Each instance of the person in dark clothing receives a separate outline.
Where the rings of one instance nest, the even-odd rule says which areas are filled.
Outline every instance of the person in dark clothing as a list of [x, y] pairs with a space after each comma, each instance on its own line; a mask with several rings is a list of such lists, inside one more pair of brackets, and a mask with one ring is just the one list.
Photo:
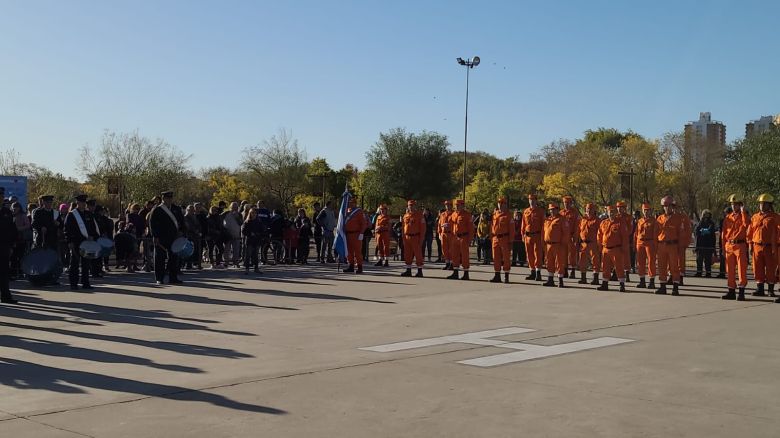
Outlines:
[[312, 234], [312, 225], [310, 220], [306, 215], [305, 209], [298, 209], [298, 215], [295, 220], [295, 224], [298, 231], [298, 242], [297, 249], [298, 247], [297, 261], [301, 264], [308, 264], [308, 260], [310, 248], [310, 241]]
[[197, 269], [202, 269], [201, 263], [202, 261], [202, 251], [201, 242], [202, 238], [201, 229], [201, 225], [196, 212], [196, 207], [193, 205], [188, 205], [185, 212], [185, 236], [192, 242], [194, 247], [192, 256], [187, 259], [185, 265], [186, 269], [192, 269], [193, 267]]
[[422, 249], [423, 257], [426, 257], [426, 248], [427, 250], [427, 261], [431, 262], [432, 247], [434, 236], [434, 230], [436, 223], [437, 217], [434, 217], [432, 213], [429, 208], [424, 208], [423, 213], [423, 217], [425, 224], [425, 234], [424, 238], [422, 242], [423, 247]]
[[18, 231], [14, 221], [13, 214], [7, 205], [9, 204], [5, 199], [5, 189], [0, 186], [0, 199], [3, 199], [3, 203], [0, 209], [0, 302], [8, 304], [15, 304], [18, 302], [14, 298], [10, 290], [10, 252], [18, 237]]
[[180, 208], [173, 203], [173, 191], [162, 192], [162, 202], [153, 209], [150, 215], [149, 226], [154, 246], [154, 267], [156, 283], [161, 286], [164, 282], [166, 273], [169, 275], [169, 284], [180, 284], [184, 282], [178, 278], [180, 267], [179, 258], [172, 250], [173, 241], [183, 235], [185, 221]]
[[223, 239], [224, 235], [223, 230], [223, 222], [218, 206], [212, 206], [209, 214], [206, 219], [207, 227], [207, 238], [208, 256], [212, 269], [219, 269], [223, 268]]
[[515, 230], [514, 239], [512, 243], [512, 266], [524, 266], [526, 262], [526, 253], [525, 246], [523, 242], [522, 223], [522, 210], [515, 210], [513, 218], [513, 225]]
[[314, 203], [313, 207], [314, 211], [312, 219], [313, 239], [314, 237], [317, 258], [316, 259], [317, 263], [321, 261], [321, 254], [323, 233], [322, 232], [321, 226], [318, 222], [317, 218], [321, 209], [321, 205], [318, 203]]
[[87, 210], [86, 205], [87, 195], [79, 195], [75, 197], [77, 205], [67, 215], [65, 221], [65, 235], [70, 249], [69, 280], [71, 290], [78, 290], [79, 277], [80, 277], [82, 288], [88, 290], [93, 289], [89, 280], [90, 274], [91, 260], [82, 257], [80, 251], [80, 245], [86, 240], [95, 240], [98, 236], [98, 232], [92, 213]]
[[241, 227], [241, 234], [243, 239], [244, 249], [244, 262], [245, 274], [249, 273], [250, 265], [254, 268], [254, 273], [260, 273], [258, 258], [258, 254], [263, 235], [265, 234], [265, 226], [258, 217], [256, 207], [252, 207], [246, 212], [246, 217]]
[[694, 231], [696, 242], [695, 251], [697, 256], [696, 261], [697, 267], [695, 277], [702, 277], [702, 267], [704, 267], [705, 277], [711, 277], [712, 265], [712, 260], [715, 249], [716, 239], [716, 226], [712, 218], [712, 213], [708, 210], [703, 210], [701, 219]]
[[[95, 209], [96, 218], [95, 219], [97, 224], [99, 236], [108, 238], [112, 240], [114, 239], [114, 231], [115, 229], [113, 220], [109, 217], [108, 212], [104, 207], [98, 205]], [[96, 260], [98, 269], [110, 272], [109, 264], [110, 262], [110, 256], [106, 256]]]
[[53, 196], [49, 195], [39, 197], [40, 206], [32, 212], [32, 220], [31, 224], [34, 232], [34, 247], [38, 248], [42, 247], [57, 250], [58, 246], [58, 230], [59, 226], [57, 219], [60, 213], [52, 208]]

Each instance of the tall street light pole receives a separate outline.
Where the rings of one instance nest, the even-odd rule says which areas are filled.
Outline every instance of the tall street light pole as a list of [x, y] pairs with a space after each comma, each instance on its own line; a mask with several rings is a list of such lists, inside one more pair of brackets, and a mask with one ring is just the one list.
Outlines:
[[468, 125], [468, 112], [469, 90], [469, 71], [480, 63], [480, 59], [477, 55], [473, 57], [465, 60], [459, 57], [457, 60], [458, 64], [466, 67], [467, 76], [466, 79], [466, 90], [465, 113], [464, 143], [463, 175], [462, 198], [465, 202], [466, 197], [465, 193], [466, 189], [466, 173], [467, 151]]

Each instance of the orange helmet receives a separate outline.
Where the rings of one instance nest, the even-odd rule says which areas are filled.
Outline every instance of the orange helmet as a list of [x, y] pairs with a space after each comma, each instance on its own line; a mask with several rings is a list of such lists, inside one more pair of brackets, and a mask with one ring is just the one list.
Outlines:
[[571, 196], [567, 195], [565, 196], [563, 196], [562, 201], [566, 202], [569, 201], [569, 202], [573, 200], [573, 198]]
[[497, 202], [501, 204], [506, 204], [507, 202], [507, 198], [503, 196], [501, 196], [497, 198]]
[[652, 208], [650, 204], [648, 203], [643, 203], [642, 206], [642, 210], [651, 210]]
[[668, 196], [663, 197], [661, 201], [661, 205], [664, 206], [671, 206], [675, 205], [674, 200], [671, 196], [667, 195]]
[[617, 201], [615, 205], [617, 207], [626, 207], [626, 203], [623, 201]]
[[414, 200], [408, 200], [407, 202], [407, 206], [413, 206], [417, 204], [418, 203]]
[[559, 208], [558, 204], [554, 203], [549, 203], [548, 207], [548, 211], [550, 209], [557, 209]]

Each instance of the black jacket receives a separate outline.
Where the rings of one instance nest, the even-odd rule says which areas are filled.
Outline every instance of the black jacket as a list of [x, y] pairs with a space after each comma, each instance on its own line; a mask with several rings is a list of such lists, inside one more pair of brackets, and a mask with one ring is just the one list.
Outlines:
[[[82, 235], [73, 211], [70, 211], [66, 217], [65, 222], [65, 232], [66, 242], [80, 245], [86, 238]], [[79, 212], [84, 223], [88, 236], [94, 239], [98, 238], [98, 232], [94, 218], [91, 212], [86, 210]]]
[[265, 226], [259, 218], [244, 222], [241, 226], [241, 234], [247, 246], [259, 246], [266, 231]]
[[163, 210], [161, 206], [156, 206], [152, 211], [150, 215], [149, 226], [152, 237], [159, 239], [160, 244], [169, 249], [173, 242], [180, 234], [183, 230], [184, 224], [184, 218], [179, 208], [174, 205], [169, 209], [176, 219], [176, 224], [171, 218], [166, 211]]
[[[41, 207], [34, 210], [32, 216], [32, 222], [31, 224], [34, 231], [34, 235], [35, 247], [41, 247], [45, 244], [50, 247], [56, 247], [58, 240], [58, 233], [59, 223], [54, 218], [54, 209], [47, 210]], [[42, 228], [46, 228], [45, 236], [42, 232]]]
[[16, 242], [18, 235], [18, 231], [14, 222], [12, 211], [6, 207], [0, 207], [0, 246], [5, 252], [7, 261], [8, 248], [12, 247]]
[[716, 224], [711, 220], [702, 219], [696, 227], [694, 233], [696, 237], [696, 249], [714, 249], [716, 241]]

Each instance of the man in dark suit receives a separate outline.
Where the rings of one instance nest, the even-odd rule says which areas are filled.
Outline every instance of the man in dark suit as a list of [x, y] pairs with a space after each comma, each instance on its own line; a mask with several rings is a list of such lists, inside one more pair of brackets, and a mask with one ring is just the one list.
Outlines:
[[32, 212], [32, 221], [31, 225], [34, 232], [34, 245], [36, 248], [43, 247], [55, 250], [58, 248], [58, 231], [59, 225], [56, 221], [60, 213], [52, 208], [53, 195], [46, 195], [39, 198], [40, 206]]
[[185, 221], [181, 209], [173, 203], [173, 191], [162, 192], [162, 202], [153, 209], [150, 215], [149, 227], [154, 243], [154, 265], [156, 282], [159, 286], [164, 283], [166, 271], [169, 276], [169, 284], [179, 284], [183, 283], [178, 277], [180, 266], [179, 258], [173, 252], [171, 247], [174, 241], [183, 235]]
[[14, 222], [13, 214], [9, 207], [9, 202], [5, 200], [5, 188], [0, 186], [0, 199], [2, 199], [2, 206], [0, 206], [0, 302], [8, 304], [16, 304], [17, 302], [13, 297], [10, 291], [9, 280], [10, 282], [10, 255], [13, 247], [17, 240], [18, 235], [18, 231]]
[[86, 240], [94, 240], [98, 237], [98, 233], [94, 218], [91, 212], [86, 209], [87, 195], [79, 195], [74, 198], [77, 203], [77, 208], [69, 212], [65, 220], [65, 230], [66, 240], [69, 246], [70, 252], [69, 277], [70, 286], [71, 290], [78, 290], [79, 272], [83, 289], [90, 290], [94, 288], [90, 285], [90, 268], [92, 261], [81, 256], [80, 249], [80, 245]]

